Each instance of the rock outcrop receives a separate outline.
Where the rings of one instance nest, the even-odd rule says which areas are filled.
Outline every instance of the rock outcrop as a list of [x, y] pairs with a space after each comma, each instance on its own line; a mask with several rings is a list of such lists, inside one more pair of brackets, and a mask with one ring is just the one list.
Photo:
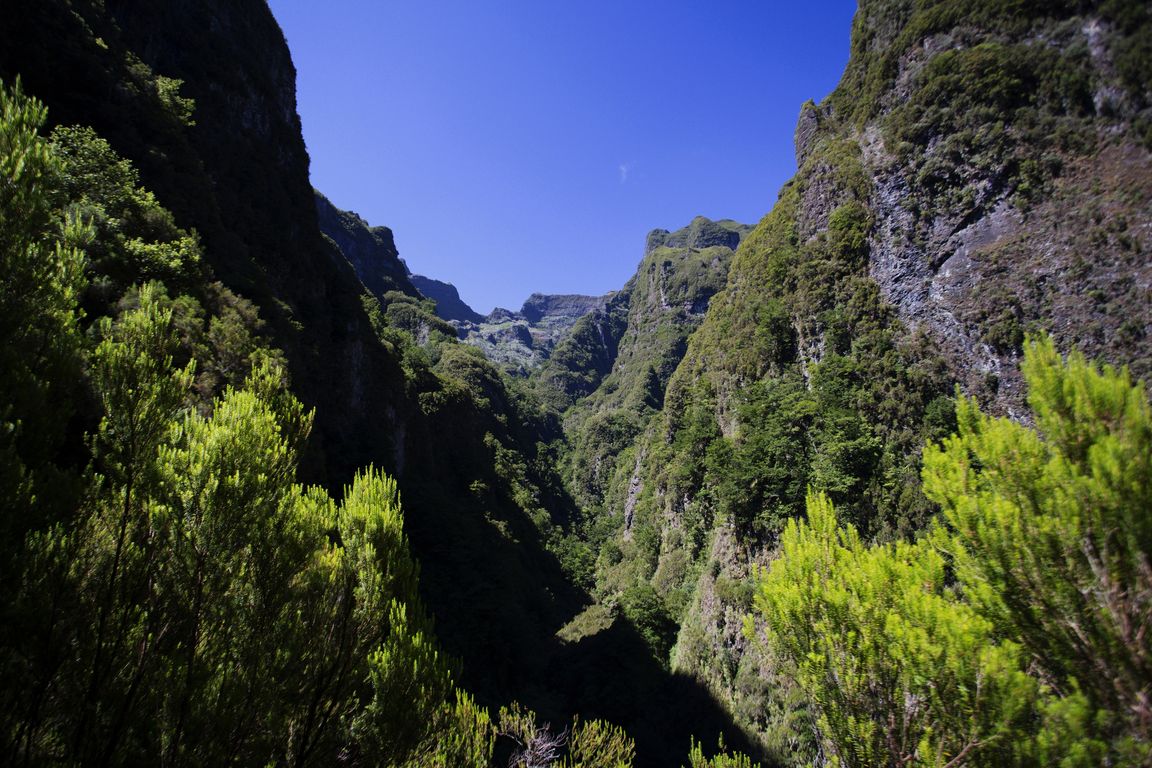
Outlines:
[[420, 293], [414, 286], [396, 247], [392, 230], [385, 226], [371, 226], [356, 213], [337, 209], [321, 192], [315, 191], [315, 203], [320, 231], [334, 242], [343, 258], [352, 266], [357, 276], [366, 288], [379, 300], [383, 300], [386, 293], [396, 291], [412, 297], [419, 297]]
[[560, 343], [552, 359], [537, 377], [545, 397], [562, 409], [597, 390], [605, 378], [615, 370], [620, 357], [618, 376], [629, 381], [643, 374], [647, 366], [659, 372], [661, 390], [684, 353], [687, 338], [702, 320], [711, 297], [723, 287], [731, 255], [753, 228], [730, 220], [712, 221], [699, 215], [687, 226], [673, 232], [657, 228], [646, 237], [645, 254], [633, 278], [598, 309], [587, 314]]
[[524, 303], [518, 312], [498, 307], [478, 322], [456, 322], [464, 341], [482, 349], [488, 358], [501, 365], [508, 371], [517, 375], [526, 375], [537, 369], [549, 359], [556, 345], [580, 319], [601, 309], [611, 299], [612, 294], [598, 297], [581, 295], [550, 295], [534, 293]]
[[436, 315], [447, 321], [469, 323], [481, 323], [485, 318], [475, 311], [462, 300], [456, 287], [449, 283], [418, 275], [410, 275], [411, 282], [422, 295], [436, 302]]

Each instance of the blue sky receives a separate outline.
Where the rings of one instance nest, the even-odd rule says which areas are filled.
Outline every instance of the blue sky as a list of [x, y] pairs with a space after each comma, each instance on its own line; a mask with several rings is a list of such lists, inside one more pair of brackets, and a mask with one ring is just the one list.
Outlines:
[[311, 160], [311, 182], [337, 205], [394, 230], [398, 248], [412, 271], [456, 284], [464, 300], [483, 313], [498, 305], [516, 309], [531, 292], [601, 294], [621, 287], [636, 269], [648, 230], [680, 228], [697, 214], [754, 223], [770, 210], [780, 186], [795, 172], [793, 133], [800, 106], [807, 98], [819, 100], [833, 89], [846, 62], [854, 0], [775, 2], [771, 0], [583, 0], [575, 3], [550, 0], [268, 0], [289, 41], [298, 76], [298, 107]]

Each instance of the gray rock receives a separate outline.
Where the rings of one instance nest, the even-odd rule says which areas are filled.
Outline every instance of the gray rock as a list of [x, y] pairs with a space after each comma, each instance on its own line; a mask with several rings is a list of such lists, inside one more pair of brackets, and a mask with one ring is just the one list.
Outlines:
[[813, 101], [809, 100], [802, 105], [794, 135], [795, 149], [798, 167], [803, 165], [811, 151], [819, 129], [820, 119], [819, 109]]

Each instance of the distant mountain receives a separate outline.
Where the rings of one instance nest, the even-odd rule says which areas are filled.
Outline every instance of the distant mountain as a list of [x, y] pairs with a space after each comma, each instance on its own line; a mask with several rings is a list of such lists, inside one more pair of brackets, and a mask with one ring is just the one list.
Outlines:
[[524, 303], [519, 312], [497, 307], [479, 323], [459, 324], [464, 341], [482, 349], [488, 358], [516, 374], [527, 374], [537, 369], [550, 357], [555, 346], [581, 318], [603, 307], [613, 294], [598, 297], [581, 295], [549, 295], [534, 293]]
[[481, 323], [485, 318], [475, 311], [461, 299], [456, 287], [449, 283], [419, 275], [410, 275], [410, 281], [423, 296], [436, 302], [436, 315], [447, 321], [458, 321], [472, 323]]
[[550, 320], [560, 320], [570, 318], [577, 319], [602, 306], [605, 301], [605, 296], [567, 295], [549, 295], [533, 293], [522, 305], [519, 315], [529, 322], [538, 324]]
[[462, 340], [483, 350], [488, 358], [516, 374], [526, 374], [540, 367], [549, 357], [554, 347], [582, 317], [603, 307], [612, 294], [599, 297], [573, 294], [552, 295], [533, 293], [517, 311], [497, 307], [486, 316], [478, 314], [460, 298], [458, 290], [453, 284], [419, 275], [410, 275], [411, 281], [423, 296], [436, 302], [436, 316], [453, 324]]
[[673, 232], [662, 229], [653, 230], [646, 238], [645, 254], [633, 278], [602, 307], [584, 317], [558, 345], [553, 357], [536, 378], [544, 398], [561, 410], [597, 389], [610, 374], [614, 381], [606, 386], [614, 407], [632, 390], [632, 385], [652, 367], [660, 381], [660, 394], [685, 351], [688, 337], [701, 322], [711, 297], [723, 287], [732, 254], [752, 227], [729, 220], [713, 221], [699, 215], [687, 226]]

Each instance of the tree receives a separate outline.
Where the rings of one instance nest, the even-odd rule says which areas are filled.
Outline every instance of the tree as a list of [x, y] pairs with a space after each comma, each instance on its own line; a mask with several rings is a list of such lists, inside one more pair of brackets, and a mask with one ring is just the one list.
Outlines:
[[940, 504], [955, 535], [955, 568], [971, 603], [1001, 631], [1021, 643], [1047, 683], [1065, 695], [1083, 694], [1091, 707], [1090, 730], [1130, 760], [1134, 751], [1148, 759], [1152, 748], [1152, 458], [1152, 415], [1145, 386], [1133, 383], [1126, 370], [1094, 367], [1076, 353], [1063, 363], [1050, 339], [1029, 342], [1023, 366], [1036, 428], [982, 414], [972, 399], [958, 403], [959, 433], [924, 453], [924, 487], [928, 497]]
[[1018, 646], [998, 640], [994, 625], [957, 597], [948, 577], [947, 561], [930, 540], [869, 547], [850, 524], [840, 525], [830, 501], [822, 494], [810, 493], [807, 503], [808, 520], [790, 520], [781, 538], [778, 557], [759, 579], [756, 606], [767, 621], [771, 643], [796, 665], [802, 685], [817, 708], [824, 749], [832, 765], [859, 766], [958, 765], [962, 762], [989, 765], [1013, 765], [1013, 744], [1026, 729], [1040, 686], [1023, 672]]
[[549, 723], [538, 724], [535, 713], [515, 703], [510, 707], [501, 708], [498, 735], [515, 745], [509, 763], [510, 768], [613, 768], [631, 768], [635, 755], [635, 745], [623, 730], [604, 721], [596, 720], [581, 723], [577, 717], [570, 728], [555, 731]]
[[[43, 104], [25, 95], [18, 81], [12, 88], [0, 82], [0, 367], [0, 668], [4, 674], [0, 692], [0, 748], [8, 754], [31, 739], [41, 716], [39, 707], [46, 692], [42, 665], [54, 666], [60, 661], [44, 648], [51, 645], [50, 628], [66, 603], [44, 597], [60, 594], [59, 569], [35, 571], [26, 554], [27, 539], [48, 536], [51, 530], [71, 517], [82, 486], [75, 456], [66, 455], [66, 429], [73, 414], [83, 365], [77, 299], [83, 280], [83, 245], [92, 233], [76, 216], [62, 217], [55, 208], [55, 184], [60, 169], [47, 142], [37, 134], [47, 117]], [[18, 593], [28, 583], [37, 583], [37, 598], [19, 599]], [[67, 557], [57, 549], [52, 557]]]
[[8, 590], [18, 578], [13, 560], [27, 533], [60, 518], [74, 499], [76, 484], [59, 462], [65, 428], [72, 413], [80, 367], [77, 299], [83, 280], [83, 251], [92, 231], [76, 216], [62, 217], [56, 209], [54, 196], [60, 169], [47, 141], [37, 134], [46, 119], [46, 108], [38, 101], [25, 95], [18, 80], [11, 88], [0, 82], [0, 340], [0, 489], [0, 589]]
[[719, 748], [719, 752], [711, 758], [705, 757], [702, 746], [693, 739], [689, 756], [689, 768], [760, 768], [760, 763], [754, 763], [745, 755], [738, 753], [732, 754], [725, 751], [722, 739]]
[[840, 525], [826, 496], [810, 492], [807, 521], [791, 521], [781, 538], [779, 556], [759, 579], [756, 605], [768, 624], [770, 642], [797, 666], [801, 683], [817, 709], [824, 748], [831, 763], [858, 766], [947, 765], [1140, 765], [1152, 759], [1149, 736], [1150, 646], [1152, 523], [1152, 415], [1144, 386], [1132, 383], [1125, 371], [1095, 368], [1076, 354], [1063, 362], [1049, 339], [1028, 344], [1023, 367], [1037, 428], [983, 415], [973, 400], [961, 399], [958, 409], [959, 434], [925, 450], [923, 480], [926, 493], [944, 509], [943, 520], [915, 541], [867, 546], [851, 525]]

